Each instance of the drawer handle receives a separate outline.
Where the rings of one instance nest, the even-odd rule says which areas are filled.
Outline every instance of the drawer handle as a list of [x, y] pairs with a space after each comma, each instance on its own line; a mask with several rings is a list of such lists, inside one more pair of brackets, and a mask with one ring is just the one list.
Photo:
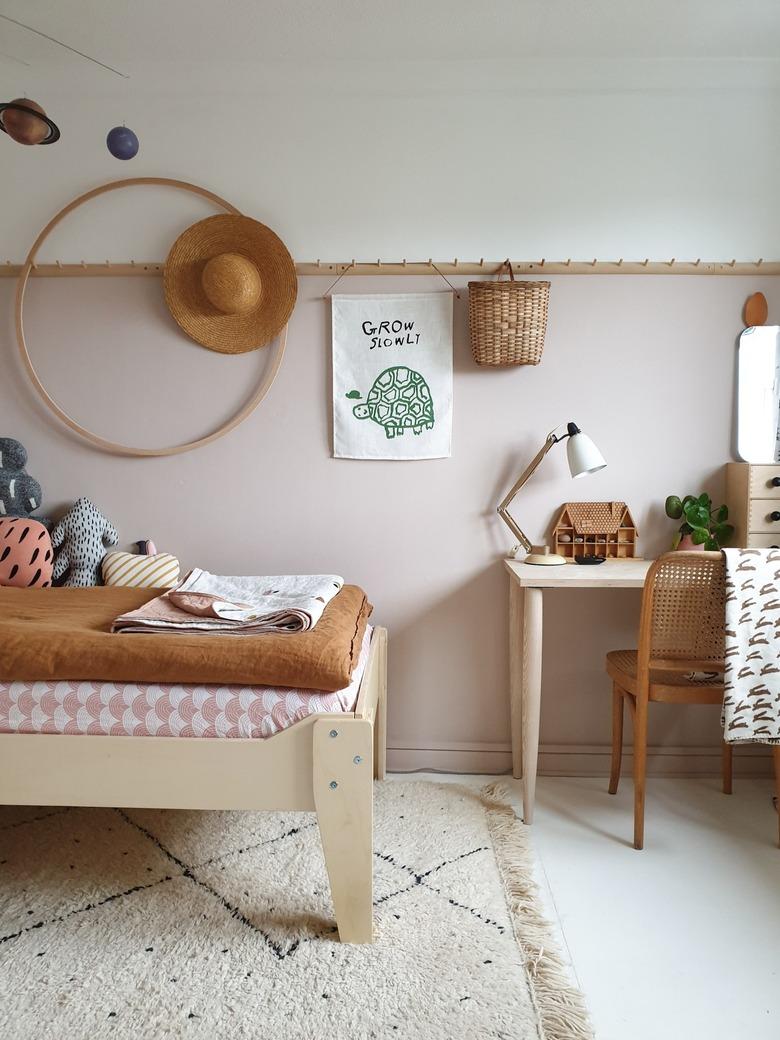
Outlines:
[[769, 514], [769, 519], [775, 522], [780, 521], [780, 511], [776, 510]]
[[777, 488], [780, 487], [780, 476], [774, 476], [770, 482], [770, 486]]

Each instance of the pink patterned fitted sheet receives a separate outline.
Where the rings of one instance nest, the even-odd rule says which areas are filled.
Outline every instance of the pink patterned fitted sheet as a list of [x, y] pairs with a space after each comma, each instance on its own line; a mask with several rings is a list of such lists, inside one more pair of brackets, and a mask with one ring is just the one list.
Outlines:
[[96, 681], [52, 681], [0, 683], [0, 732], [237, 738], [267, 738], [315, 713], [354, 712], [360, 683], [367, 661], [372, 629], [367, 626], [359, 658], [350, 685], [341, 691], [331, 692], [261, 686], [144, 684]]

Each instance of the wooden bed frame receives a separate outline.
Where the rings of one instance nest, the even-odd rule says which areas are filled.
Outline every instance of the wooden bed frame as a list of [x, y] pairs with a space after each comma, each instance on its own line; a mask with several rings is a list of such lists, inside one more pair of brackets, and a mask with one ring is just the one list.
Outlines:
[[267, 739], [247, 738], [224, 739], [0, 733], [0, 805], [58, 805], [148, 808], [292, 811], [316, 811], [341, 942], [371, 943], [373, 914], [372, 859], [373, 778], [385, 778], [387, 630], [376, 627], [354, 713], [317, 713]]

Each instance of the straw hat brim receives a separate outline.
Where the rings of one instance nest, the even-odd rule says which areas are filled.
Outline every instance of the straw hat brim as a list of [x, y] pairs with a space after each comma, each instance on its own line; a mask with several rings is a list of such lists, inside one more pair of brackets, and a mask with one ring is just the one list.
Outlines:
[[[234, 354], [247, 352], [268, 344], [285, 326], [293, 310], [297, 294], [297, 280], [294, 262], [283, 242], [270, 228], [246, 216], [225, 214], [206, 218], [188, 228], [175, 241], [165, 262], [164, 285], [166, 303], [174, 319], [188, 336], [205, 347], [223, 353]], [[209, 259], [224, 253], [237, 253], [249, 259], [256, 266], [261, 282], [260, 297], [255, 307], [243, 313], [227, 314], [220, 311], [208, 300], [202, 285], [203, 270]]]

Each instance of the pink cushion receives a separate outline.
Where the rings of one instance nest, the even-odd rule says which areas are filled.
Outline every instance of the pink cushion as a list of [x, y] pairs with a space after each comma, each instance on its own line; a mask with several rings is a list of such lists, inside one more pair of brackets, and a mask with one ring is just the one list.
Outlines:
[[53, 561], [53, 552], [49, 533], [42, 523], [30, 518], [18, 518], [11, 517], [0, 519], [0, 585], [23, 587], [51, 585]]

